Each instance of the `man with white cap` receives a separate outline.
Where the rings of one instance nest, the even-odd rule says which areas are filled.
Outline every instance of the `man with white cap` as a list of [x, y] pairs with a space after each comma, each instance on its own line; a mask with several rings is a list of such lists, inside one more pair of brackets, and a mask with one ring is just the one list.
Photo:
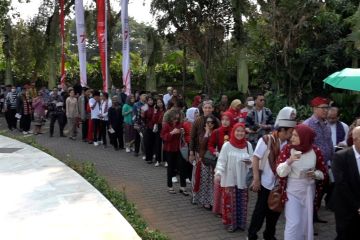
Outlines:
[[274, 125], [275, 129], [272, 133], [265, 135], [257, 142], [252, 161], [252, 166], [254, 178], [250, 188], [253, 191], [259, 193], [248, 231], [248, 239], [253, 240], [257, 239], [257, 233], [262, 227], [265, 217], [266, 219], [266, 226], [262, 237], [266, 240], [275, 240], [276, 224], [281, 213], [275, 212], [269, 209], [268, 204], [268, 198], [270, 191], [274, 188], [276, 179], [276, 160], [282, 149], [288, 142], [292, 135], [292, 131], [296, 124], [295, 117], [296, 119], [296, 110], [291, 107], [285, 107], [279, 112]]

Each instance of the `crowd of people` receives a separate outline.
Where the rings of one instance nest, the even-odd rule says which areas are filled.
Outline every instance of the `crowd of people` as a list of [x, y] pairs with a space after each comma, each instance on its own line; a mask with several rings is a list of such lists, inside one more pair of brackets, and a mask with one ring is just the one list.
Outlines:
[[[267, 240], [275, 239], [277, 222], [283, 208], [285, 221], [284, 240], [314, 239], [314, 222], [327, 223], [318, 216], [318, 210], [324, 198], [326, 207], [335, 212], [337, 239], [360, 239], [360, 233], [356, 228], [360, 226], [360, 118], [356, 118], [350, 126], [340, 121], [340, 108], [332, 104], [328, 98], [316, 97], [310, 103], [314, 114], [307, 119], [297, 120], [296, 109], [285, 105], [275, 117], [270, 109], [265, 107], [266, 101], [264, 94], [246, 98], [244, 103], [239, 99], [230, 101], [226, 95], [222, 95], [218, 103], [214, 103], [206, 94], [200, 94], [195, 97], [191, 107], [187, 107], [183, 97], [174, 89], [169, 86], [165, 95], [136, 91], [135, 94], [126, 95], [125, 88], [113, 90], [111, 99], [108, 93], [78, 86], [63, 89], [55, 88], [50, 91], [44, 88], [38, 91], [34, 85], [28, 85], [20, 89], [10, 85], [1, 91], [0, 107], [5, 114], [8, 127], [11, 131], [18, 129], [24, 134], [43, 134], [42, 127], [46, 121], [50, 121], [50, 137], [54, 136], [55, 123], [58, 122], [60, 137], [67, 137], [73, 141], [77, 140], [79, 128], [82, 141], [98, 147], [108, 147], [108, 140], [115, 150], [123, 150], [137, 157], [142, 152], [142, 159], [158, 168], [161, 164], [167, 168], [167, 192], [171, 194], [179, 193], [191, 197], [191, 203], [212, 211], [215, 215], [220, 217], [227, 231], [247, 231], [248, 240], [258, 239], [257, 235], [266, 219], [266, 225], [262, 237]], [[249, 191], [257, 192], [257, 199], [251, 219], [247, 219]], [[280, 194], [277, 205], [280, 209], [272, 207], [269, 201], [277, 190]], [[179, 191], [175, 190], [174, 185], [178, 175], [180, 180]], [[34, 129], [30, 130], [32, 121]]]

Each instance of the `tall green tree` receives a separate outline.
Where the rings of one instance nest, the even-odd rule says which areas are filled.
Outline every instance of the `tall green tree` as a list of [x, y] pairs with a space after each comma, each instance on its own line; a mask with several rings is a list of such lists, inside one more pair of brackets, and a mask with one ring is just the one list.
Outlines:
[[186, 45], [190, 54], [198, 63], [199, 69], [204, 71], [204, 90], [210, 93], [212, 92], [211, 86], [216, 80], [213, 73], [217, 51], [223, 44], [223, 40], [227, 29], [231, 23], [231, 3], [227, 0], [215, 0], [211, 1], [203, 0], [186, 0], [182, 1], [160, 0], [152, 0], [151, 7], [152, 14], [156, 17], [158, 29], [163, 32], [171, 33], [175, 34], [176, 41]]

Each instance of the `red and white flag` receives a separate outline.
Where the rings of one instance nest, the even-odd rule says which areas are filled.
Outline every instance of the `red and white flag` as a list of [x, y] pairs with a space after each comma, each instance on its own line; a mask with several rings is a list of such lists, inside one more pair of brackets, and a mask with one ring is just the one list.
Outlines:
[[61, 47], [61, 74], [60, 83], [62, 88], [64, 88], [66, 79], [65, 62], [65, 23], [64, 4], [64, 0], [59, 0], [60, 6], [60, 29]]
[[101, 62], [101, 67], [103, 79], [103, 92], [108, 92], [108, 74], [107, 53], [107, 7], [106, 0], [97, 0], [97, 8], [98, 12], [97, 17], [97, 34], [99, 47]]
[[130, 30], [129, 26], [128, 7], [128, 0], [121, 0], [121, 12], [122, 34], [122, 44], [123, 42], [122, 51], [123, 56], [122, 61], [122, 68], [123, 80], [123, 84], [126, 88], [126, 93], [128, 96], [131, 92], [131, 81], [130, 60]]
[[83, 87], [87, 85], [87, 81], [86, 64], [87, 63], [86, 58], [86, 31], [84, 17], [84, 13], [83, 0], [75, 0], [75, 6], [76, 28], [77, 33], [78, 51], [79, 56], [80, 72], [80, 83]]

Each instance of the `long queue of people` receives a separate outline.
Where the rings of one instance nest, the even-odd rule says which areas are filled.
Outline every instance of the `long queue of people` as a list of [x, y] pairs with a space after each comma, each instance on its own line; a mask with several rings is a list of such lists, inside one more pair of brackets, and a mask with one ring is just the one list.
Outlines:
[[[117, 89], [110, 100], [109, 94], [86, 88], [79, 91], [74, 87], [60, 93], [56, 87], [50, 92], [43, 90], [38, 92], [25, 89], [20, 93], [13, 87], [6, 95], [4, 109], [9, 129], [13, 131], [19, 118], [21, 131], [25, 134], [29, 134], [31, 121], [35, 122], [33, 134], [41, 134], [44, 121], [50, 118], [50, 137], [54, 137], [54, 124], [58, 121], [60, 137], [65, 137], [64, 129], [67, 124], [67, 136], [75, 141], [80, 127], [82, 140], [97, 147], [101, 145], [106, 148], [108, 136], [115, 150], [124, 150], [137, 156], [142, 152], [144, 161], [157, 167], [162, 164], [167, 167], [167, 193], [176, 194], [174, 184], [179, 174], [180, 180], [179, 194], [191, 197], [191, 203], [204, 207], [220, 217], [227, 231], [247, 231], [247, 239], [258, 239], [257, 235], [266, 219], [266, 225], [263, 234], [263, 239], [275, 239], [277, 222], [283, 210], [285, 218], [284, 240], [313, 239], [314, 233], [313, 222], [326, 223], [317, 213], [325, 194], [326, 207], [335, 212], [337, 239], [360, 239], [360, 233], [356, 228], [360, 226], [360, 117], [349, 126], [339, 120], [340, 111], [338, 107], [332, 106], [327, 98], [315, 97], [310, 103], [314, 114], [303, 121], [296, 120], [296, 109], [287, 106], [281, 109], [275, 118], [270, 109], [265, 107], [266, 100], [263, 94], [247, 98], [244, 104], [237, 98], [230, 103], [224, 94], [217, 105], [205, 95], [195, 96], [192, 107], [187, 108], [182, 96], [170, 87], [165, 95], [157, 95], [141, 92], [127, 96], [123, 90]], [[249, 190], [257, 193], [255, 208], [249, 222], [247, 216], [249, 197]]]

